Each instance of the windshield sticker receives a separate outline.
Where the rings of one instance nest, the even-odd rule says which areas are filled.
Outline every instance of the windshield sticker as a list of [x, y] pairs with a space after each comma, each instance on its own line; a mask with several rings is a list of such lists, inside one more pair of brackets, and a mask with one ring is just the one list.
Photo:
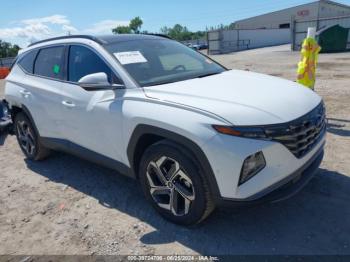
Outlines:
[[122, 52], [114, 53], [114, 56], [118, 59], [121, 64], [126, 65], [124, 64], [142, 63], [148, 62], [141, 52], [137, 51], [130, 51], [126, 52]]

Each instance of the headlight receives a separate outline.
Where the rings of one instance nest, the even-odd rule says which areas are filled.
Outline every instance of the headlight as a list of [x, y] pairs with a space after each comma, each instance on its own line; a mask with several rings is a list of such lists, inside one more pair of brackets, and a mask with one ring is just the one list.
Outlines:
[[244, 183], [250, 179], [262, 170], [266, 166], [266, 162], [263, 154], [261, 151], [247, 157], [244, 162], [242, 168], [240, 176], [239, 185], [243, 184]]
[[213, 125], [213, 127], [217, 132], [228, 135], [243, 137], [247, 138], [266, 139], [267, 139], [267, 137], [265, 133], [263, 128], [257, 127], [252, 127], [226, 126]]

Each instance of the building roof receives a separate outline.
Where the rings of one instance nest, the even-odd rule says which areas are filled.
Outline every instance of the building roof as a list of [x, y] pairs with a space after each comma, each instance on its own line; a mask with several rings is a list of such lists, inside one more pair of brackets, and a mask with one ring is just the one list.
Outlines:
[[235, 21], [237, 22], [235, 23], [244, 22], [242, 21], [253, 19], [261, 16], [278, 13], [278, 12], [285, 11], [287, 10], [296, 8], [301, 7], [312, 5], [319, 4], [323, 2], [323, 3], [327, 3], [332, 5], [336, 5], [344, 8], [348, 8], [350, 11], [350, 6], [344, 4], [338, 3], [334, 1], [328, 0], [319, 0], [317, 1], [316, 1], [299, 5], [298, 5], [291, 7], [282, 9], [275, 11], [262, 14], [247, 18]]
[[341, 7], [350, 9], [350, 6], [345, 4], [339, 3], [334, 1], [328, 0], [320, 0], [316, 2], [324, 2], [329, 4], [336, 5]]

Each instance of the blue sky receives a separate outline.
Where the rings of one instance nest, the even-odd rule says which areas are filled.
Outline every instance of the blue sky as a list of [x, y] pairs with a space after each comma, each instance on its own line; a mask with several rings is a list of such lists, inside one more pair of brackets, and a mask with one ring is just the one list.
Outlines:
[[[144, 22], [142, 29], [157, 33], [162, 26], [172, 26], [177, 23], [185, 25], [191, 30], [205, 30], [206, 26], [215, 26], [221, 24], [228, 24], [240, 19], [297, 5], [312, 2], [307, 0], [223, 0], [143, 0], [124, 1], [112, 0], [58, 0], [54, 1], [50, 0], [11, 0], [1, 2], [0, 29], [0, 39], [25, 46], [32, 41], [53, 36], [65, 34], [69, 31], [73, 33], [103, 34], [110, 33], [110, 29], [115, 26], [128, 24], [129, 20], [136, 16], [140, 16]], [[350, 0], [341, 0], [337, 2], [350, 5]]]

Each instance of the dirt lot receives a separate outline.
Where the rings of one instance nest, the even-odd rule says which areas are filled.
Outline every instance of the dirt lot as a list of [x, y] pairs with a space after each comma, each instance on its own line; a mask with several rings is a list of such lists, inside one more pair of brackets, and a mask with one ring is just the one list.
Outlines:
[[[318, 174], [301, 193], [285, 202], [237, 210], [217, 211], [203, 224], [194, 228], [183, 228], [169, 223], [158, 216], [145, 201], [138, 186], [134, 181], [92, 164], [68, 155], [57, 153], [44, 162], [33, 163], [24, 159], [14, 137], [1, 137], [0, 142], [0, 254], [176, 254], [350, 254], [350, 72], [350, 54], [321, 54], [316, 90], [325, 100], [330, 120], [329, 130], [325, 159]], [[295, 68], [300, 54], [288, 51], [288, 46], [282, 46], [242, 52], [228, 55], [213, 56], [220, 62], [230, 68], [247, 69], [295, 80]], [[3, 92], [3, 83], [0, 82], [0, 97]]]

